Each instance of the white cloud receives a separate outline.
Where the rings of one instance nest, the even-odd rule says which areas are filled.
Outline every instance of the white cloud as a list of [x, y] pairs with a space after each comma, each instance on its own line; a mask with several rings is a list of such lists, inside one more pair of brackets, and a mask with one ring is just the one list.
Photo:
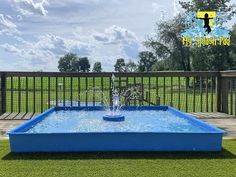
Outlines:
[[94, 39], [98, 42], [100, 42], [105, 45], [116, 45], [120, 47], [122, 51], [122, 53], [126, 55], [125, 58], [129, 58], [136, 59], [138, 55], [140, 47], [140, 42], [137, 38], [134, 32], [131, 31], [121, 27], [114, 25], [110, 27], [106, 29], [105, 29], [104, 33], [96, 33], [96, 31], [93, 35]]
[[9, 32], [15, 32], [17, 31], [17, 27], [13, 22], [9, 20], [10, 16], [6, 15], [8, 16], [4, 16], [3, 14], [0, 14], [0, 33]]
[[[49, 4], [44, 0], [3, 0], [0, 6], [0, 13], [5, 15], [0, 16], [0, 32], [5, 34], [1, 36], [0, 47], [0, 68], [7, 69], [24, 70], [22, 69], [33, 70], [56, 71], [58, 59], [67, 52], [77, 53], [78, 56], [88, 56], [92, 65], [96, 61], [101, 61], [105, 71], [112, 71], [117, 58], [122, 57], [128, 60], [130, 59], [137, 61], [137, 56], [140, 50], [145, 50], [142, 46], [142, 41], [155, 34], [155, 23], [161, 19], [166, 20], [173, 17], [180, 10], [176, 0], [167, 1], [165, 0], [148, 0], [144, 1], [132, 0], [125, 1], [113, 0], [47, 0], [51, 3]], [[21, 33], [14, 33], [10, 36], [5, 33], [17, 29]], [[12, 64], [8, 66], [9, 58]], [[235, 17], [232, 23], [235, 23]]]
[[21, 15], [18, 15], [16, 16], [19, 21], [23, 21], [21, 20], [23, 19]]
[[15, 43], [7, 43], [0, 45], [1, 48], [15, 56], [16, 59], [18, 57], [17, 66], [29, 70], [57, 70], [58, 59], [66, 53], [71, 52], [75, 53], [79, 56], [88, 56], [92, 65], [96, 61], [102, 62], [103, 67], [105, 71], [109, 71], [113, 70], [113, 66], [117, 58], [122, 57], [126, 59], [137, 59], [140, 47], [139, 42], [135, 34], [131, 31], [121, 27], [117, 26], [112, 26], [106, 29], [105, 29], [103, 33], [93, 32], [92, 31], [90, 35], [76, 36], [69, 38], [65, 38], [57, 35], [49, 34], [38, 36], [34, 42], [30, 40], [26, 40], [19, 36], [14, 37]]
[[156, 12], [157, 12], [161, 10], [161, 5], [159, 3], [155, 2], [152, 3], [153, 11]]
[[74, 52], [78, 54], [84, 54], [84, 56], [89, 53], [89, 45], [85, 45], [82, 43], [78, 41], [71, 39], [67, 39], [57, 36], [49, 34], [39, 36], [35, 42], [27, 41], [22, 38], [18, 36], [13, 37], [17, 41], [13, 44], [5, 43], [6, 44], [1, 44], [0, 47], [1, 48], [15, 56], [18, 60], [16, 61], [16, 65], [21, 68], [23, 68], [27, 70], [41, 70], [39, 69], [46, 70], [57, 70], [57, 64], [59, 57], [63, 56], [65, 53], [70, 52]]
[[106, 29], [105, 29], [104, 33], [96, 33], [93, 35], [96, 40], [99, 41], [106, 43], [106, 44], [117, 43], [133, 40], [137, 40], [137, 38], [133, 32], [121, 27], [114, 25], [110, 27]]
[[183, 12], [183, 10], [180, 5], [179, 2], [179, 0], [165, 1], [167, 0], [161, 0], [157, 1], [157, 0], [151, 4], [153, 9], [153, 12], [157, 13], [159, 18], [157, 19], [160, 20], [164, 20], [172, 18], [182, 12]]
[[16, 53], [20, 54], [21, 52], [21, 50], [14, 46], [7, 43], [3, 44], [1, 44], [0, 47], [3, 47], [1, 48], [5, 49], [5, 51], [9, 52]]
[[49, 4], [47, 0], [42, 0], [39, 2], [35, 2], [32, 0], [12, 0], [12, 4], [16, 9], [19, 12], [23, 15], [32, 15], [34, 14], [46, 16], [48, 12], [45, 8], [45, 6]]

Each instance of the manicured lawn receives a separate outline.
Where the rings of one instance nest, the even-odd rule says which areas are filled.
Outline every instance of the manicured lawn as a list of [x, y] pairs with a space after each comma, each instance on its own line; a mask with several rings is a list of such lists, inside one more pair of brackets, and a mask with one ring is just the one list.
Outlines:
[[[106, 77], [102, 80], [99, 76], [93, 80], [93, 78], [87, 78], [83, 77], [79, 79], [76, 77], [66, 77], [64, 86], [57, 86], [55, 77], [51, 77], [49, 85], [47, 76], [42, 78], [38, 77], [35, 78], [35, 94], [34, 91], [34, 82], [33, 77], [28, 77], [27, 83], [25, 77], [20, 77], [20, 83], [18, 77], [7, 78], [7, 90], [6, 94], [7, 100], [6, 104], [7, 112], [26, 112], [26, 107], [28, 107], [28, 112], [34, 112], [34, 95], [35, 97], [35, 112], [40, 112], [49, 108], [47, 104], [49, 100], [56, 100], [56, 92], [57, 94], [58, 100], [63, 100], [64, 96], [66, 100], [71, 100], [85, 102], [85, 101], [92, 102], [94, 101], [99, 102], [109, 102], [110, 94], [110, 78]], [[206, 94], [206, 83], [203, 86], [201, 95], [199, 85], [196, 85], [195, 92], [195, 99], [194, 101], [192, 82], [193, 78], [190, 78], [190, 86], [188, 89], [188, 93], [186, 96], [186, 79], [182, 77], [178, 81], [178, 77], [173, 77], [171, 90], [171, 78], [169, 77], [164, 78], [162, 77], [158, 78], [154, 77], [149, 78], [145, 77], [143, 79], [143, 90], [144, 98], [149, 99], [149, 93], [151, 103], [156, 103], [157, 95], [160, 99], [160, 105], [171, 105], [176, 108], [180, 108], [181, 111], [192, 112], [201, 112], [210, 111], [216, 111], [216, 97], [215, 88], [211, 88], [211, 81], [208, 77], [208, 94]], [[128, 86], [126, 82], [122, 82], [120, 86], [127, 87], [129, 87], [129, 84], [134, 84], [134, 78], [130, 77], [128, 79]], [[137, 85], [142, 83], [141, 77], [136, 77], [135, 82]], [[63, 83], [63, 77], [58, 77], [58, 83]], [[130, 105], [138, 105], [138, 102], [131, 101]], [[124, 97], [121, 96], [121, 104], [124, 105]], [[114, 86], [119, 89], [119, 84], [117, 81]], [[148, 105], [150, 104], [144, 101], [142, 105]], [[127, 78], [122, 78], [119, 80], [123, 80]], [[56, 91], [56, 87], [58, 87], [57, 93]], [[195, 111], [193, 108], [195, 103]], [[48, 93], [50, 89], [50, 96]], [[150, 81], [150, 87], [148, 86]], [[202, 98], [202, 104], [200, 103]], [[40, 108], [42, 103], [42, 109]], [[126, 88], [123, 92], [127, 90]], [[158, 88], [158, 91], [155, 89]], [[232, 103], [234, 103], [233, 99]]]
[[153, 152], [147, 153], [129, 153], [119, 152], [113, 153], [109, 152], [97, 153], [46, 153], [14, 154], [10, 153], [8, 141], [2, 140], [0, 143], [0, 177], [26, 177], [30, 176], [35, 177], [39, 176], [42, 177], [49, 177], [53, 176], [58, 177], [62, 176], [67, 177], [76, 176], [80, 177], [85, 176], [97, 176], [101, 177], [104, 176], [111, 177], [115, 176], [128, 177], [141, 176], [148, 177], [146, 176], [155, 177], [159, 176], [166, 177], [222, 177], [232, 177], [236, 176], [236, 140], [224, 140], [223, 145], [224, 149], [220, 152], [216, 153], [179, 153], [166, 153], [161, 152], [157, 153]]

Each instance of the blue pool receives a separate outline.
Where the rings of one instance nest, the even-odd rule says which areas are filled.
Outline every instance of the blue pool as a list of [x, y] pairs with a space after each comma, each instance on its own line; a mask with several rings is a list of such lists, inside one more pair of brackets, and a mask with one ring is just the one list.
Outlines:
[[105, 107], [97, 106], [92, 107], [54, 107], [10, 131], [9, 132], [10, 144], [12, 152], [69, 152], [92, 151], [220, 151], [222, 144], [222, 136], [224, 131], [199, 120], [168, 106], [126, 106], [122, 107], [120, 111], [125, 118], [125, 121], [117, 122], [103, 120], [102, 117], [107, 114]]

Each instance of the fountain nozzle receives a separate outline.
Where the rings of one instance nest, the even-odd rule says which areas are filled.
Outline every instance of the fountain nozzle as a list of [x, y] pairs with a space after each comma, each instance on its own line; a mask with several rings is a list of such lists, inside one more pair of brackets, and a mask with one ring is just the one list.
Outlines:
[[103, 119], [107, 121], [111, 121], [118, 122], [126, 120], [124, 116], [119, 114], [118, 112], [120, 107], [120, 101], [119, 96], [116, 92], [115, 88], [114, 87], [115, 76], [113, 74], [112, 77], [112, 102], [113, 106], [112, 104], [112, 110], [110, 110], [108, 115], [104, 115], [103, 118]]

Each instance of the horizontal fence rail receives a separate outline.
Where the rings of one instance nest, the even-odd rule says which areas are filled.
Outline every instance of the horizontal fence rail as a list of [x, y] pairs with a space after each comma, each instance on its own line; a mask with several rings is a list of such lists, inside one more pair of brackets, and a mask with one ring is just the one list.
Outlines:
[[112, 75], [115, 75], [114, 84], [116, 92], [119, 93], [122, 105], [150, 105], [169, 105], [186, 112], [214, 112], [219, 111], [232, 114], [236, 114], [236, 72], [232, 71], [230, 72], [170, 72], [136, 73], [114, 73], [110, 72], [96, 73], [70, 73], [48, 72], [0, 72], [0, 90], [0, 114], [7, 112], [25, 113], [30, 112], [35, 113], [44, 111], [53, 106], [107, 106], [112, 104]]

